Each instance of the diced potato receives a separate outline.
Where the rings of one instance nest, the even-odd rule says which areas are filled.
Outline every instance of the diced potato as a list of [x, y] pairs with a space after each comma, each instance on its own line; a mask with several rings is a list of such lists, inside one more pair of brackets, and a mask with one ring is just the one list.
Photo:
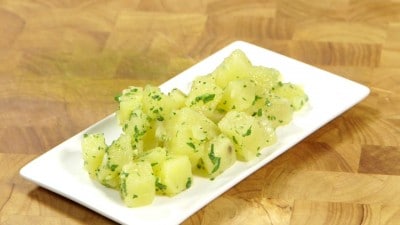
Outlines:
[[245, 112], [230, 111], [226, 115], [218, 124], [218, 126], [223, 134], [224, 134], [232, 140], [235, 146], [236, 153], [239, 160], [248, 161], [256, 157], [261, 149], [269, 145], [273, 144], [276, 140], [275, 134], [272, 129], [267, 129], [261, 121], [256, 118], [246, 114]]
[[139, 161], [146, 161], [151, 163], [151, 167], [152, 166], [154, 171], [158, 171], [160, 170], [160, 166], [167, 158], [167, 149], [162, 147], [158, 147], [151, 149], [143, 153], [138, 160]]
[[308, 101], [308, 97], [300, 86], [294, 84], [288, 83], [284, 83], [280, 82], [274, 89], [274, 93], [279, 96], [286, 98], [291, 102], [291, 106], [294, 110], [298, 110], [302, 108], [304, 104]]
[[215, 77], [210, 75], [202, 76], [195, 79], [192, 83], [191, 89], [185, 103], [188, 107], [192, 108], [204, 114], [210, 119], [215, 122], [219, 121], [222, 118], [223, 114], [219, 111], [216, 108], [222, 97], [223, 91], [220, 87], [216, 85], [215, 81]]
[[131, 137], [132, 147], [138, 149], [142, 150], [143, 148], [143, 141], [142, 141], [144, 136], [150, 128], [150, 119], [141, 109], [137, 109], [133, 111], [132, 110], [129, 120], [123, 125], [122, 129], [125, 133]]
[[150, 125], [148, 129], [144, 135], [142, 139], [142, 147], [143, 151], [147, 151], [147, 150], [162, 146], [164, 146], [164, 143], [167, 137], [166, 131], [165, 129], [165, 125], [164, 121], [162, 121], [154, 120], [150, 122]]
[[248, 79], [243, 79], [241, 80], [234, 80], [228, 83], [228, 84], [224, 90], [223, 96], [218, 107], [226, 111], [234, 110], [238, 111], [242, 111], [250, 107], [255, 97], [256, 91], [256, 85], [252, 80]]
[[249, 71], [249, 79], [250, 79], [254, 81], [256, 85], [256, 94], [259, 96], [263, 96], [269, 93], [275, 85], [276, 86], [281, 80], [281, 76], [280, 72], [275, 69], [261, 66], [253, 66]]
[[183, 155], [178, 156], [173, 156], [169, 157], [160, 165], [160, 169], [155, 173], [156, 177], [156, 189], [157, 193], [166, 195], [171, 196], [175, 195], [187, 189], [191, 186], [193, 178], [192, 177], [192, 167], [190, 161], [188, 157]]
[[131, 207], [136, 207], [146, 205], [152, 203], [155, 197], [155, 179], [152, 168], [149, 162], [145, 161], [139, 161], [137, 162], [131, 162], [123, 166], [121, 172], [119, 176], [120, 180], [120, 194], [126, 206]]
[[148, 85], [144, 87], [143, 96], [143, 109], [144, 113], [148, 115], [151, 119], [156, 120], [163, 121], [165, 118], [170, 116], [170, 114], [174, 108], [175, 104], [171, 96], [165, 94], [157, 87], [149, 85]]
[[270, 125], [274, 128], [288, 124], [291, 121], [294, 110], [290, 105], [291, 104], [286, 98], [282, 98], [278, 96], [274, 95], [269, 95], [261, 97], [257, 96], [254, 101], [251, 107], [245, 111], [250, 115], [255, 117], [262, 118], [268, 120]]
[[172, 154], [179, 155], [187, 155], [189, 158], [191, 163], [195, 166], [200, 158], [206, 142], [219, 134], [218, 128], [216, 124], [214, 123], [201, 113], [194, 110], [186, 107], [174, 112], [174, 113], [170, 120], [166, 121], [165, 127], [168, 135], [165, 145]]
[[205, 174], [207, 177], [214, 178], [220, 174], [233, 165], [236, 161], [236, 157], [235, 148], [232, 142], [228, 137], [223, 134], [221, 134], [215, 138], [207, 143], [205, 150], [198, 164], [196, 169], [200, 175]]
[[187, 97], [182, 91], [176, 88], [173, 88], [168, 94], [168, 95], [172, 100], [173, 106], [171, 108], [175, 109], [179, 109], [185, 106], [186, 97]]
[[230, 81], [235, 80], [247, 78], [249, 77], [249, 72], [252, 66], [251, 62], [249, 60], [242, 50], [236, 50], [231, 53], [231, 55], [224, 59], [224, 61], [216, 68], [212, 74], [215, 78], [216, 84], [222, 88], [226, 87]]
[[276, 127], [288, 124], [292, 119], [293, 113], [294, 111], [290, 103], [287, 99], [276, 96], [270, 96], [267, 100], [267, 104], [265, 105], [265, 109], [263, 117], [267, 119], [270, 123], [272, 127], [276, 128]]
[[128, 121], [133, 110], [138, 109], [142, 107], [143, 88], [132, 86], [128, 88], [123, 90], [120, 96], [116, 97], [116, 99], [119, 103], [119, 109], [117, 112], [117, 117], [121, 126], [127, 122]]
[[85, 134], [82, 141], [82, 154], [84, 162], [84, 167], [88, 172], [90, 176], [90, 177], [95, 178], [96, 171], [102, 163], [103, 157], [107, 148], [107, 146], [105, 142], [104, 134], [102, 133], [98, 133], [94, 134]]
[[139, 154], [136, 149], [133, 149], [131, 143], [131, 139], [129, 135], [123, 134], [110, 145], [104, 155], [102, 163], [97, 172], [96, 176], [100, 183], [108, 187], [118, 188], [119, 184], [119, 174], [123, 166], [128, 163], [132, 161]]

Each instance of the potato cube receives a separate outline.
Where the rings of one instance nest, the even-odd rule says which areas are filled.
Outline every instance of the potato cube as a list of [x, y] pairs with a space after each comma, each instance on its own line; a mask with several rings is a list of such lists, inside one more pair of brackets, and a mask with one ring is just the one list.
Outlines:
[[228, 137], [223, 134], [216, 137], [208, 143], [207, 142], [206, 148], [196, 169], [199, 171], [200, 175], [205, 174], [207, 177], [214, 178], [223, 172], [231, 166], [236, 162], [236, 157], [235, 148], [232, 142]]
[[125, 204], [129, 207], [136, 207], [146, 205], [152, 203], [155, 197], [155, 179], [152, 168], [149, 162], [143, 161], [139, 161], [137, 162], [131, 162], [123, 166], [121, 172], [119, 176], [120, 180], [120, 194]]
[[151, 86], [152, 85], [148, 85], [144, 87], [143, 96], [143, 109], [144, 113], [148, 115], [151, 119], [156, 120], [163, 121], [165, 118], [170, 116], [170, 114], [174, 108], [175, 104], [172, 98], [162, 92], [161, 91], [159, 87]]
[[99, 133], [95, 134], [85, 134], [82, 141], [82, 154], [84, 162], [84, 167], [88, 172], [90, 176], [90, 177], [95, 178], [96, 171], [102, 163], [103, 157], [107, 148], [107, 146], [105, 142], [104, 134], [102, 133]]
[[128, 121], [133, 110], [138, 109], [142, 107], [143, 88], [132, 86], [128, 88], [123, 90], [120, 96], [118, 96], [115, 98], [119, 103], [119, 109], [116, 114], [120, 124], [122, 126]]
[[281, 81], [281, 76], [280, 72], [275, 69], [261, 66], [253, 66], [249, 71], [249, 79], [253, 80], [256, 85], [256, 94], [260, 96], [262, 96], [268, 94], [273, 88], [275, 86]]
[[285, 83], [279, 82], [277, 86], [275, 87], [273, 92], [277, 95], [286, 98], [290, 101], [290, 105], [295, 111], [301, 109], [306, 102], [308, 101], [308, 97], [300, 86], [293, 84], [289, 83]]
[[294, 109], [289, 105], [291, 104], [286, 98], [282, 98], [278, 96], [270, 94], [266, 96], [261, 97], [257, 96], [254, 101], [251, 107], [245, 111], [250, 115], [261, 119], [263, 118], [269, 121], [270, 126], [274, 128], [288, 124], [291, 120], [293, 115]]
[[191, 186], [192, 182], [192, 167], [190, 161], [188, 157], [183, 155], [178, 156], [170, 156], [160, 165], [160, 169], [157, 171], [155, 171], [156, 180], [155, 184], [157, 193], [166, 195], [171, 196], [175, 195], [187, 189]]
[[143, 151], [146, 151], [157, 147], [164, 146], [164, 143], [167, 137], [164, 121], [152, 120], [154, 121], [150, 121], [150, 125], [146, 132], [143, 136], [142, 141], [142, 147]]
[[212, 74], [215, 78], [216, 84], [222, 88], [226, 87], [230, 81], [241, 79], [249, 77], [249, 72], [252, 66], [251, 62], [249, 60], [242, 50], [236, 50], [231, 53], [231, 55], [224, 59], [224, 61], [216, 68]]
[[119, 184], [119, 174], [123, 166], [131, 161], [140, 154], [136, 150], [132, 148], [130, 135], [123, 134], [109, 146], [104, 155], [101, 166], [99, 168], [96, 172], [96, 176], [100, 183], [108, 187], [118, 188]]
[[218, 128], [216, 124], [214, 123], [201, 113], [194, 110], [186, 107], [174, 112], [174, 113], [170, 120], [167, 120], [165, 126], [168, 136], [167, 135], [166, 145], [167, 149], [173, 154], [178, 155], [185, 155], [189, 157], [191, 163], [195, 166], [200, 158], [206, 142], [219, 134]]
[[244, 79], [242, 80], [236, 80], [229, 82], [227, 86], [224, 90], [223, 96], [218, 107], [226, 111], [234, 110], [238, 111], [242, 111], [250, 107], [255, 97], [256, 91], [256, 85], [252, 80], [248, 79]]
[[238, 159], [244, 161], [248, 161], [256, 157], [261, 149], [269, 145], [273, 144], [276, 140], [275, 134], [273, 129], [267, 129], [262, 122], [256, 118], [249, 115], [244, 112], [230, 111], [226, 115], [218, 124], [218, 126], [224, 134], [228, 137], [233, 141]]
[[224, 115], [217, 110], [217, 106], [220, 101], [222, 97], [223, 91], [220, 87], [216, 85], [215, 81], [215, 77], [210, 75], [202, 76], [195, 79], [192, 83], [191, 89], [185, 103], [187, 107], [193, 108], [197, 111], [199, 111], [205, 115], [210, 119], [215, 122], [219, 121], [222, 117]]
[[132, 110], [129, 120], [123, 125], [122, 129], [125, 133], [131, 137], [132, 144], [133, 148], [139, 149], [141, 150], [143, 149], [143, 145], [142, 141], [144, 136], [150, 128], [150, 125], [149, 118], [141, 109], [137, 109], [133, 111]]
[[157, 147], [150, 150], [143, 152], [138, 161], [146, 161], [151, 163], [151, 167], [152, 166], [154, 171], [159, 171], [160, 166], [167, 158], [167, 152], [166, 148], [161, 147]]
[[185, 102], [187, 97], [182, 91], [176, 88], [173, 88], [168, 94], [169, 98], [171, 99], [173, 104], [171, 108], [175, 109], [179, 109], [185, 106]]

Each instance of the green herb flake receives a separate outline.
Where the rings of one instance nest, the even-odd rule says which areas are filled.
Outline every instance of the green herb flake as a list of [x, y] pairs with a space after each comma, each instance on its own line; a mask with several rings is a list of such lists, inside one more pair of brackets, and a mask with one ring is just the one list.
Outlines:
[[236, 144], [238, 144], [238, 142], [235, 136], [232, 136], [232, 141]]
[[163, 98], [159, 95], [157, 94], [150, 97], [153, 98], [151, 99], [158, 101], [159, 101]]
[[258, 108], [257, 115], [259, 117], [261, 117], [263, 113], [261, 107], [259, 110]]
[[114, 97], [114, 99], [116, 102], [120, 102], [120, 97], [123, 95], [120, 93], [118, 94]]
[[247, 133], [245, 133], [241, 136], [245, 137], [251, 135], [252, 131], [252, 127], [250, 126], [246, 132]]
[[156, 190], [163, 191], [168, 187], [166, 185], [161, 183], [159, 180], [159, 178], [156, 178], [155, 185], [156, 186]]
[[115, 171], [118, 166], [118, 164], [113, 164], [110, 166], [108, 167], [112, 170], [110, 171]]
[[266, 99], [265, 102], [265, 106], [269, 107], [273, 105], [272, 104], [270, 100], [268, 99]]
[[198, 96], [195, 98], [195, 102], [199, 102], [202, 101], [204, 105], [205, 103], [206, 105], [206, 103], [211, 101], [214, 100], [215, 96], [215, 94], [205, 94]]
[[187, 142], [186, 144], [190, 147], [195, 150], [196, 148], [193, 142]]
[[261, 99], [261, 97], [257, 95], [255, 95], [255, 97], [252, 103], [252, 105], [255, 105], [256, 102]]
[[123, 180], [122, 184], [120, 186], [122, 194], [125, 196], [127, 195], [127, 189], [126, 180]]
[[208, 156], [212, 163], [213, 163], [214, 167], [211, 173], [214, 173], [219, 169], [220, 165], [221, 157], [216, 157], [214, 151], [214, 144], [211, 144], [211, 148], [209, 153]]
[[192, 178], [190, 177], [188, 177], [186, 184], [186, 189], [190, 188], [192, 184]]

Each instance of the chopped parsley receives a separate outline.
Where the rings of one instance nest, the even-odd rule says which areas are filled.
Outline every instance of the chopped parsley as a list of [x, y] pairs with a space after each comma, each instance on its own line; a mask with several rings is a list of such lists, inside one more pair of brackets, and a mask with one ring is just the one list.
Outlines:
[[217, 171], [219, 169], [220, 165], [221, 157], [219, 157], [215, 156], [214, 149], [214, 144], [211, 144], [211, 149], [208, 155], [209, 159], [210, 159], [214, 166], [212, 172], [210, 173], [213, 173]]
[[155, 184], [157, 192], [158, 191], [162, 191], [166, 190], [167, 186], [166, 185], [161, 183], [159, 180], [159, 178], [156, 178]]
[[112, 166], [111, 164], [109, 168], [111, 169], [111, 171], [115, 171], [118, 166], [118, 164], [112, 164]]
[[197, 96], [194, 101], [196, 102], [194, 104], [201, 101], [202, 102], [204, 103], [202, 104], [206, 104], [206, 103], [211, 101], [214, 100], [215, 96], [215, 94], [202, 94], [204, 95]]
[[252, 127], [250, 126], [246, 132], [247, 133], [245, 133], [241, 136], [245, 137], [251, 135], [252, 131]]
[[122, 93], [117, 94], [114, 98], [114, 99], [116, 102], [120, 102], [120, 98], [122, 95]]
[[238, 144], [238, 142], [235, 136], [232, 136], [232, 141], [236, 144]]
[[186, 189], [190, 188], [192, 184], [192, 178], [190, 177], [188, 177], [186, 184]]
[[255, 97], [252, 103], [252, 105], [256, 105], [255, 104], [258, 100], [262, 99], [260, 96], [256, 95], [255, 95]]
[[187, 142], [186, 144], [190, 147], [195, 150], [196, 148], [193, 142]]

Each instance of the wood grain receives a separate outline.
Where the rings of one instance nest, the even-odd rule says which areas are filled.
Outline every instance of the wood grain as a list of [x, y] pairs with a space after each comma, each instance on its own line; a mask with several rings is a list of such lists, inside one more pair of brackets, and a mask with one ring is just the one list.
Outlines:
[[116, 107], [113, 97], [128, 85], [160, 84], [231, 42], [238, 39], [248, 41], [366, 85], [372, 90], [366, 99], [325, 126], [188, 218], [183, 224], [269, 224], [292, 225], [315, 224], [353, 224], [394, 225], [400, 222], [400, 41], [400, 2], [396, 0], [231, 0], [182, 1], [174, 0], [123, 0], [119, 1], [99, 0], [84, 1], [80, 0], [63, 1], [51, 0], [29, 1], [0, 1], [0, 166], [0, 224], [113, 224], [115, 223], [84, 207], [22, 179], [18, 174], [21, 167], [71, 136], [115, 111]]

